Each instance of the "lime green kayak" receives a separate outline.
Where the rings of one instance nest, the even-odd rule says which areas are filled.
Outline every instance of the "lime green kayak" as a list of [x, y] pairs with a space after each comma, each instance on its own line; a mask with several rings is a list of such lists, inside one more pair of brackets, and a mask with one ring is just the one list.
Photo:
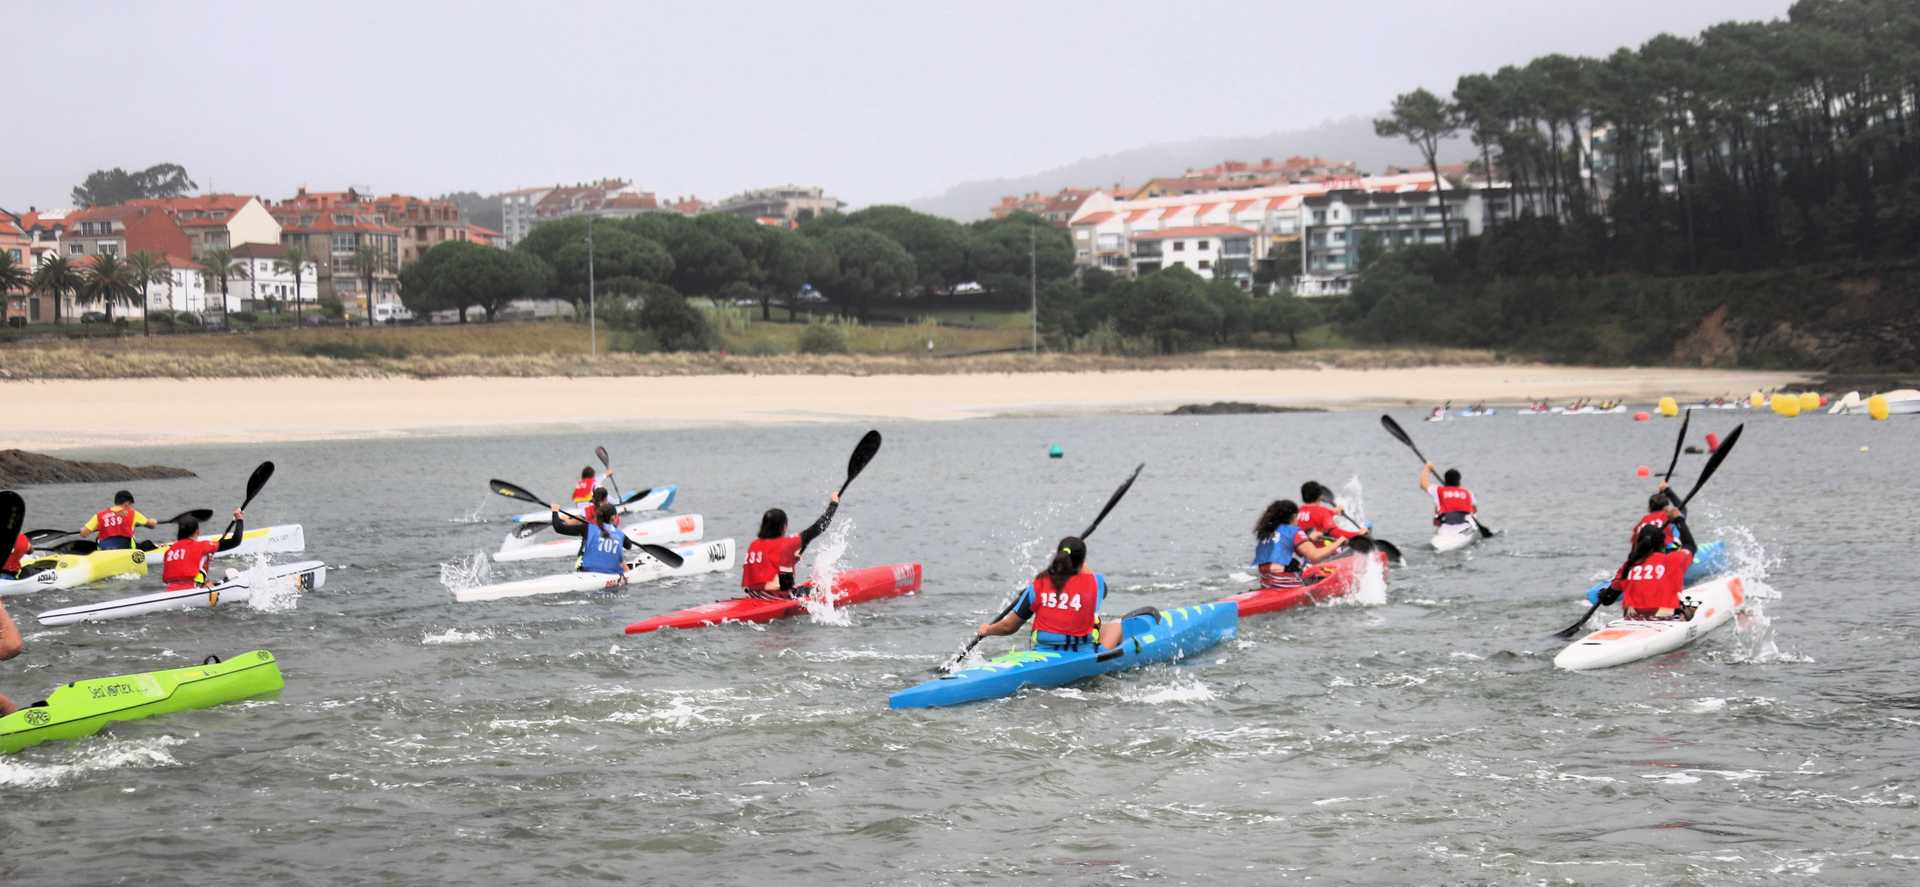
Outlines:
[[77, 681], [57, 688], [48, 698], [0, 719], [0, 754], [11, 754], [46, 741], [83, 738], [95, 734], [110, 723], [208, 707], [278, 692], [285, 685], [274, 655], [264, 649], [244, 653], [227, 660], [174, 669]]

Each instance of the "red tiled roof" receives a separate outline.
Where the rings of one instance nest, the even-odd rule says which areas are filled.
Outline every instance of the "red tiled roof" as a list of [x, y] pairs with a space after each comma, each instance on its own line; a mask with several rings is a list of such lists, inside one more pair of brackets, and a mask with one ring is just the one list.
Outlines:
[[1250, 199], [1235, 202], [1229, 211], [1230, 216], [1237, 216], [1258, 201]]
[[1130, 225], [1138, 221], [1154, 210], [1148, 209], [1141, 209], [1130, 212], [1124, 222]]
[[1195, 209], [1194, 216], [1196, 221], [1201, 219], [1211, 211], [1218, 207], [1220, 202], [1202, 204]]
[[1141, 240], [1163, 239], [1178, 237], [1211, 237], [1253, 236], [1256, 232], [1243, 227], [1228, 225], [1203, 225], [1164, 229], [1159, 231], [1135, 235], [1134, 239]]
[[217, 219], [203, 217], [176, 221], [184, 228], [225, 228], [231, 219], [225, 218]]
[[1111, 211], [1100, 211], [1088, 215], [1072, 222], [1073, 225], [1097, 225], [1115, 217], [1118, 213]]
[[137, 199], [127, 202], [131, 205], [159, 207], [170, 212], [192, 211], [201, 212], [216, 210], [238, 211], [254, 198], [245, 195], [227, 194], [207, 194], [203, 195], [162, 198]]
[[483, 226], [468, 223], [467, 227], [470, 232], [479, 234], [486, 237], [493, 238], [501, 237], [501, 232], [490, 229]]

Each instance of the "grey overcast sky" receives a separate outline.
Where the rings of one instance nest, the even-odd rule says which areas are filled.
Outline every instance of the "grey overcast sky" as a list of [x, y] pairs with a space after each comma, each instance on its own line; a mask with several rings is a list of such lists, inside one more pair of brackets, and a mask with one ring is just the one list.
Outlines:
[[1664, 31], [1690, 35], [1717, 21], [1784, 16], [1790, 0], [1443, 0], [1059, 2], [569, 2], [565, 0], [335, 0], [319, 3], [149, 1], [78, 15], [62, 4], [24, 3], [0, 16], [0, 38], [21, 91], [0, 144], [0, 208], [66, 205], [70, 188], [95, 168], [180, 162], [202, 186], [279, 198], [303, 184], [320, 190], [367, 184], [383, 193], [487, 192], [615, 175], [669, 196], [692, 193], [711, 200], [757, 184], [818, 183], [855, 205], [906, 201], [969, 179], [1029, 173], [1085, 157], [1159, 142], [1281, 131], [1384, 108], [1394, 94], [1419, 86], [1446, 91], [1458, 76], [1552, 52], [1602, 54]]

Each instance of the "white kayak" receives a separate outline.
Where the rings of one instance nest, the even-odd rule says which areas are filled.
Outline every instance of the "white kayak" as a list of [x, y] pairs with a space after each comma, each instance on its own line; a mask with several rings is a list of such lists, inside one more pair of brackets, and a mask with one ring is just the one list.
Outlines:
[[729, 538], [671, 548], [685, 561], [679, 568], [671, 568], [650, 557], [643, 556], [628, 564], [623, 576], [579, 571], [456, 590], [452, 594], [456, 602], [477, 602], [522, 597], [592, 591], [667, 578], [725, 571], [734, 568], [736, 561], [735, 539]]
[[1555, 667], [1575, 671], [1599, 669], [1629, 663], [1679, 649], [1706, 635], [1726, 622], [1745, 604], [1745, 589], [1739, 576], [1724, 576], [1686, 589], [1681, 594], [1682, 600], [1695, 608], [1691, 618], [1684, 620], [1645, 620], [1619, 619], [1567, 646], [1554, 658]]
[[[150, 549], [125, 549], [99, 550], [83, 555], [32, 554], [23, 559], [22, 572], [30, 574], [20, 579], [0, 579], [0, 597], [52, 589], [69, 589], [121, 576], [140, 577], [148, 574], [150, 566], [162, 560], [167, 544]], [[278, 553], [297, 553], [305, 550], [303, 527], [296, 524], [265, 527], [244, 532], [238, 548], [219, 553], [218, 557]], [[199, 537], [209, 540], [217, 538], [217, 534]]]
[[[500, 550], [491, 555], [494, 562], [503, 563], [574, 556], [580, 551], [580, 538], [562, 535], [549, 528], [541, 529], [542, 524], [526, 524], [507, 534]], [[623, 527], [624, 534], [634, 542], [669, 546], [698, 541], [704, 537], [704, 519], [700, 514], [671, 516]]]
[[1465, 548], [1480, 540], [1480, 535], [1477, 523], [1470, 516], [1466, 521], [1456, 524], [1442, 524], [1436, 527], [1435, 532], [1430, 542], [1432, 548], [1437, 552], [1449, 552]]
[[238, 604], [250, 600], [255, 591], [291, 588], [302, 592], [324, 586], [327, 565], [317, 560], [284, 564], [271, 564], [243, 570], [229, 570], [225, 580], [211, 587], [162, 592], [53, 610], [39, 614], [36, 618], [41, 624], [50, 626], [125, 618], [160, 612]]
[[[244, 531], [240, 544], [236, 548], [217, 553], [216, 557], [225, 558], [265, 554], [300, 553], [305, 551], [303, 524], [272, 526]], [[221, 534], [217, 533], [196, 537], [208, 541], [217, 540]], [[159, 560], [158, 555], [150, 553], [150, 559]]]
[[1465, 410], [1457, 412], [1456, 415], [1461, 418], [1472, 418], [1492, 416], [1497, 413], [1497, 409], [1487, 409], [1478, 411], [1472, 410]]
[[[657, 511], [669, 509], [677, 494], [677, 485], [667, 485], [652, 488], [646, 495], [638, 499], [621, 504], [617, 510], [622, 515], [648, 511]], [[512, 518], [515, 522], [526, 523], [538, 523], [551, 521], [551, 511], [542, 510], [520, 514]], [[581, 508], [577, 504], [565, 509], [565, 512], [578, 517]]]

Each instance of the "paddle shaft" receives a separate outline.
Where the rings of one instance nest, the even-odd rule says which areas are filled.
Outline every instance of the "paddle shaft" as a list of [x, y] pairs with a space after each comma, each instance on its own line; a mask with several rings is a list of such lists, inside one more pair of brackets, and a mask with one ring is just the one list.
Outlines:
[[622, 501], [617, 482], [614, 478], [607, 450], [604, 446], [597, 446], [595, 452], [597, 457], [602, 464], [607, 473], [608, 486], [613, 496], [611, 501], [617, 504]]

